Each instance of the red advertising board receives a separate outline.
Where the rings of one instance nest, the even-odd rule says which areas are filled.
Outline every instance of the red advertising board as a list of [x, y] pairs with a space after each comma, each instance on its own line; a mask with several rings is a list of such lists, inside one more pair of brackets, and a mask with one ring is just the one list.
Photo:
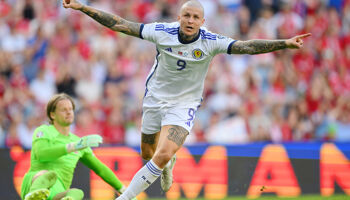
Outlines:
[[[177, 153], [178, 160], [174, 170], [174, 183], [172, 187], [165, 195], [161, 193], [157, 182], [150, 189], [139, 195], [137, 199], [144, 199], [148, 197], [156, 197], [165, 196], [169, 199], [177, 199], [181, 197], [192, 199], [202, 196], [209, 199], [222, 199], [227, 196], [238, 195], [245, 195], [250, 198], [256, 198], [265, 194], [274, 194], [281, 197], [296, 197], [305, 193], [317, 193], [323, 196], [329, 196], [339, 192], [350, 195], [350, 164], [348, 156], [350, 152], [346, 145], [338, 145], [331, 143], [321, 143], [311, 148], [306, 144], [290, 146], [281, 144], [267, 144], [254, 146], [250, 145], [232, 146], [213, 146], [207, 145], [203, 147], [190, 146], [184, 147]], [[20, 190], [22, 179], [30, 164], [30, 152], [17, 147], [10, 150], [0, 150], [0, 155], [4, 166], [1, 167], [1, 175], [8, 184], [1, 189], [1, 195], [9, 199], [19, 198], [18, 194]], [[130, 147], [120, 146], [116, 147], [102, 147], [94, 149], [95, 155], [116, 173], [122, 181], [128, 184], [136, 172], [142, 167], [144, 163], [138, 151]], [[113, 199], [115, 195], [114, 190], [93, 172], [79, 165], [73, 183], [84, 190], [88, 198], [95, 199]], [[237, 153], [237, 149], [245, 153]], [[89, 184], [80, 185], [84, 182]]]

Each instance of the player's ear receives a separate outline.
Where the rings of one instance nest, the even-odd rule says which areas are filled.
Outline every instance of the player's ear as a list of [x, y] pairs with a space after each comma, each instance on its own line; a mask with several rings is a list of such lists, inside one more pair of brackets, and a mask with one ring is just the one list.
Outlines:
[[178, 15], [177, 18], [178, 21], [180, 21], [180, 15]]
[[203, 17], [202, 21], [201, 26], [204, 24], [205, 20]]
[[52, 120], [55, 118], [55, 113], [54, 112], [50, 112], [50, 116]]

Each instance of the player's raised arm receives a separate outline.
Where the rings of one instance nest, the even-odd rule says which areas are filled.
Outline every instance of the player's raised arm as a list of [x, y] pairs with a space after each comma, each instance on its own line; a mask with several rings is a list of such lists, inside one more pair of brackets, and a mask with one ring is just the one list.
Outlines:
[[140, 31], [141, 23], [137, 23], [128, 21], [124, 19], [119, 16], [104, 12], [83, 4], [76, 0], [63, 0], [63, 7], [66, 8], [70, 8], [75, 10], [79, 10], [84, 13], [86, 14], [101, 24], [115, 31], [121, 32], [131, 36], [140, 37]]
[[310, 36], [311, 34], [309, 33], [307, 34], [299, 35], [289, 39], [283, 40], [268, 40], [258, 39], [243, 41], [238, 41], [234, 43], [231, 47], [231, 53], [234, 54], [257, 54], [266, 53], [286, 48], [297, 49], [301, 48], [303, 45], [303, 41], [302, 39]]

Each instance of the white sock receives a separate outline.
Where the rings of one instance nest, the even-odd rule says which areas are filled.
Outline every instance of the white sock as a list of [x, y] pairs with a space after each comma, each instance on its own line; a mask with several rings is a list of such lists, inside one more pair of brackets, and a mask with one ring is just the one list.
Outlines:
[[119, 197], [116, 199], [125, 200], [130, 200], [134, 198], [139, 194], [148, 188], [162, 173], [162, 169], [157, 166], [157, 165], [151, 160], [145, 164], [134, 176], [131, 182], [124, 193]]

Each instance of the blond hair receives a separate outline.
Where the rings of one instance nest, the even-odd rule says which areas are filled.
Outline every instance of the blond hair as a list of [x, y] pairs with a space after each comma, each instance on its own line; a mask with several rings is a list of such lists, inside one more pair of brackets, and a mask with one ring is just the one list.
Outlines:
[[47, 116], [49, 119], [49, 123], [52, 124], [53, 124], [53, 120], [50, 115], [51, 112], [55, 112], [57, 105], [59, 101], [67, 99], [72, 103], [73, 109], [74, 111], [75, 109], [75, 105], [73, 99], [68, 95], [64, 93], [60, 93], [53, 96], [49, 101], [46, 108], [46, 112]]

